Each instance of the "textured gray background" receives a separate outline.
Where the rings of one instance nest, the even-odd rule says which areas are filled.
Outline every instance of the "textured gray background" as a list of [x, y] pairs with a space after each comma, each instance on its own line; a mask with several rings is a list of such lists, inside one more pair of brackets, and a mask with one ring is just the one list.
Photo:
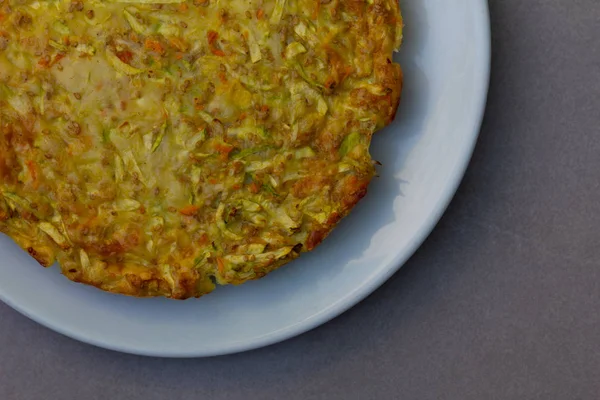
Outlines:
[[105, 399], [435, 399], [477, 400], [498, 399], [600, 399], [600, 0], [490, 0], [493, 32], [493, 72], [486, 117], [474, 157], [458, 193], [438, 227], [414, 257], [392, 279], [361, 304], [326, 325], [294, 339], [264, 349], [226, 357], [192, 360], [163, 360], [124, 355], [84, 345], [47, 330], [0, 303], [0, 400], [74, 399], [96, 400]]

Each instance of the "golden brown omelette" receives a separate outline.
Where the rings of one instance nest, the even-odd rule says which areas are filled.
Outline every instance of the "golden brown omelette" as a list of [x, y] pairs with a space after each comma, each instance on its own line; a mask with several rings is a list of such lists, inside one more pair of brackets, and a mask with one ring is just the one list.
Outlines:
[[373, 133], [393, 121], [402, 86], [402, 72], [391, 58], [402, 39], [402, 23], [397, 0], [85, 0], [0, 0], [0, 231], [11, 237], [44, 267], [58, 261], [67, 278], [113, 292], [137, 296], [197, 297], [212, 291], [217, 284], [239, 284], [262, 276], [318, 245], [364, 195], [375, 170], [368, 149]]

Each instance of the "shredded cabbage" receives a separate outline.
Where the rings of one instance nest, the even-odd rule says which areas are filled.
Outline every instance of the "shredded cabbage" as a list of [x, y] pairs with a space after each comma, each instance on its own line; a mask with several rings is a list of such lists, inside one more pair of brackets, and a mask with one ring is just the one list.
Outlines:
[[285, 50], [285, 55], [286, 59], [293, 59], [294, 57], [307, 51], [305, 47], [300, 43], [296, 41], [294, 41], [287, 46]]
[[139, 22], [135, 16], [125, 9], [123, 12], [125, 17], [127, 21], [131, 27], [135, 32], [140, 34], [145, 35], [148, 33], [148, 28]]
[[248, 38], [251, 61], [255, 63], [261, 60], [262, 58], [261, 51], [260, 47], [253, 34], [249, 30], [248, 34]]
[[113, 209], [116, 211], [133, 211], [137, 210], [141, 207], [141, 203], [135, 200], [131, 199], [122, 199], [115, 202]]
[[286, 0], [276, 0], [276, 4], [275, 4], [273, 12], [270, 19], [270, 23], [273, 24], [278, 24], [281, 20], [284, 11]]
[[70, 247], [68, 242], [66, 238], [58, 231], [58, 229], [51, 224], [46, 222], [43, 222], [38, 224], [39, 229], [48, 235], [54, 242], [58, 244], [61, 248], [66, 249]]
[[242, 240], [243, 238], [227, 229], [226, 224], [224, 219], [224, 215], [225, 205], [222, 203], [218, 206], [215, 217], [216, 219], [216, 224], [223, 234], [225, 236], [231, 239], [236, 240]]
[[133, 67], [130, 65], [125, 63], [118, 58], [115, 54], [108, 50], [107, 49], [106, 54], [107, 58], [110, 63], [117, 71], [127, 75], [136, 75], [144, 72], [144, 70]]

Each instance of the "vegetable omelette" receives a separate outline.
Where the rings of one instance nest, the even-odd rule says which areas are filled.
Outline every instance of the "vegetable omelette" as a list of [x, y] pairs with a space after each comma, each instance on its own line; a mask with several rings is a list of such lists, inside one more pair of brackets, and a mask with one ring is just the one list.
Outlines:
[[216, 284], [239, 284], [262, 276], [317, 246], [364, 195], [375, 170], [368, 150], [373, 133], [393, 121], [402, 88], [402, 69], [391, 60], [402, 39], [402, 21], [397, 0], [35, 0], [0, 0], [0, 231], [11, 237], [44, 267], [58, 261], [66, 278], [113, 292], [136, 296], [198, 297], [214, 290]]

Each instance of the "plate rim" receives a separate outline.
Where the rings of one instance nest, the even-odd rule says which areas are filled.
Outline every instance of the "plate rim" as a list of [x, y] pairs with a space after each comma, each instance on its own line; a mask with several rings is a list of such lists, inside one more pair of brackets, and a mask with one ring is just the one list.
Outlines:
[[480, 0], [478, 5], [481, 9], [483, 32], [486, 36], [482, 41], [480, 50], [482, 65], [480, 88], [477, 101], [478, 107], [473, 116], [469, 145], [464, 147], [459, 162], [456, 173], [446, 192], [419, 231], [413, 237], [409, 246], [390, 261], [390, 266], [365, 284], [358, 287], [347, 296], [341, 298], [328, 307], [318, 311], [311, 318], [248, 341], [235, 342], [226, 347], [209, 350], [185, 351], [163, 351], [159, 349], [147, 351], [130, 348], [98, 338], [92, 338], [57, 325], [48, 319], [21, 306], [9, 296], [0, 291], [0, 300], [21, 314], [45, 327], [72, 339], [98, 347], [119, 352], [143, 356], [173, 358], [188, 358], [211, 357], [249, 351], [278, 343], [307, 332], [337, 317], [356, 305], [376, 290], [401, 268], [414, 254], [432, 232], [454, 197], [469, 164], [476, 145], [485, 113], [491, 72], [491, 24], [488, 0]]

